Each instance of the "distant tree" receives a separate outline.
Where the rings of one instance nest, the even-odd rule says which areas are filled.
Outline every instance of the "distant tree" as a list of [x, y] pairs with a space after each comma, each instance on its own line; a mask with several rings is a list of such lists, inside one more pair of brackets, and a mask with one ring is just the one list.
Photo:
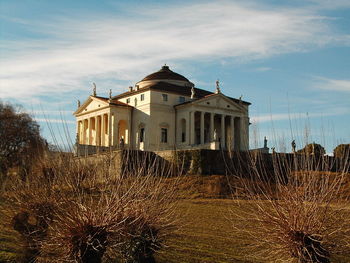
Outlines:
[[343, 158], [348, 157], [349, 159], [350, 153], [350, 144], [341, 144], [337, 146], [333, 151], [335, 157], [339, 158]]
[[39, 125], [26, 113], [21, 112], [18, 107], [16, 108], [10, 104], [6, 104], [0, 101], [0, 174], [6, 174], [9, 168], [18, 166], [22, 169], [27, 169], [35, 158], [41, 153], [46, 146], [46, 141], [41, 137]]
[[311, 155], [319, 156], [323, 156], [326, 152], [323, 146], [314, 142], [310, 144], [308, 144], [303, 148], [296, 152], [299, 153]]

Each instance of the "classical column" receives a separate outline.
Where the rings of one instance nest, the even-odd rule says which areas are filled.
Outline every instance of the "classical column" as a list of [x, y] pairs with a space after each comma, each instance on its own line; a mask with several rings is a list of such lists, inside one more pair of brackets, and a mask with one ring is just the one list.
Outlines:
[[241, 117], [240, 133], [241, 135], [241, 145], [240, 150], [245, 151], [249, 149], [249, 134], [248, 136], [249, 130], [249, 118], [247, 117]]
[[100, 122], [99, 120], [100, 116], [96, 116], [96, 145], [99, 146], [101, 145], [101, 129]]
[[188, 145], [190, 145], [190, 122], [191, 124], [190, 117], [191, 117], [190, 114], [191, 113], [189, 113], [186, 119], [186, 124], [185, 139], [185, 143]]
[[234, 116], [230, 116], [230, 126], [231, 130], [230, 135], [231, 139], [230, 137], [230, 147], [233, 151], [234, 147]]
[[225, 116], [223, 113], [221, 116], [221, 148], [224, 149], [225, 147]]
[[190, 114], [190, 142], [191, 145], [195, 144], [195, 112], [193, 111], [191, 111]]
[[215, 114], [214, 113], [210, 113], [210, 135], [209, 142], [211, 142], [215, 139], [213, 138], [214, 136], [214, 118]]
[[107, 129], [108, 137], [108, 142], [107, 146], [112, 146], [112, 134], [111, 130], [112, 132], [111, 119], [111, 114], [109, 113], [107, 114], [108, 126], [108, 131]]
[[205, 112], [201, 111], [200, 114], [200, 144], [204, 144], [204, 116]]
[[82, 136], [83, 134], [82, 140], [82, 144], [86, 144], [86, 123], [85, 119], [82, 120], [83, 126], [82, 130], [83, 128]]
[[87, 144], [91, 145], [92, 144], [91, 139], [91, 135], [92, 131], [91, 126], [91, 118], [88, 118], [88, 143]]
[[101, 146], [105, 146], [105, 116], [103, 113], [101, 116], [101, 127], [102, 125], [101, 130]]
[[113, 130], [112, 137], [112, 142], [113, 140], [112, 144], [113, 146], [117, 146], [118, 142], [118, 128], [116, 124], [117, 124], [117, 119], [116, 115], [113, 114], [112, 117], [113, 120], [112, 125], [112, 132]]

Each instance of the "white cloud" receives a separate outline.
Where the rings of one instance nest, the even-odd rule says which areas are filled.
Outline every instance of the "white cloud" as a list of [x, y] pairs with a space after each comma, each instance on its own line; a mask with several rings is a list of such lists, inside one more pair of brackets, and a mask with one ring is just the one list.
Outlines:
[[350, 80], [332, 79], [320, 77], [316, 77], [316, 82], [313, 86], [313, 88], [317, 89], [334, 91], [345, 92], [350, 92]]
[[263, 72], [272, 70], [272, 68], [268, 67], [260, 67], [255, 69], [257, 70], [255, 71]]
[[125, 17], [100, 14], [88, 14], [84, 17], [78, 16], [74, 18], [52, 18], [46, 21], [26, 22], [21, 20], [22, 24], [46, 37], [39, 40], [8, 41], [2, 40], [1, 45], [7, 52], [2, 55], [0, 78], [0, 98], [24, 98], [40, 96], [54, 96], [77, 91], [90, 90], [90, 82], [97, 82], [98, 91], [114, 88], [114, 92], [121, 91], [120, 85], [125, 83], [125, 87], [136, 82], [152, 69], [157, 70], [165, 61], [179, 72], [178, 61], [187, 59], [196, 60], [234, 59], [246, 61], [273, 56], [284, 53], [305, 51], [311, 48], [349, 41], [341, 35], [336, 35], [328, 23], [328, 19], [319, 15], [308, 9], [265, 8], [256, 4], [248, 4], [225, 2], [213, 2], [215, 3], [185, 4], [178, 6], [160, 6], [154, 9], [147, 9], [147, 13], [141, 8], [135, 9], [133, 16]]
[[35, 118], [34, 117], [35, 121], [48, 124], [49, 125], [51, 123], [58, 123], [63, 125], [68, 124], [76, 124], [76, 122], [71, 120], [58, 119], [44, 118]]
[[262, 123], [267, 122], [281, 121], [290, 120], [300, 120], [310, 118], [324, 117], [335, 116], [339, 115], [350, 114], [350, 108], [348, 107], [341, 107], [337, 108], [332, 108], [325, 112], [302, 113], [275, 113], [251, 116], [251, 122], [254, 124]]

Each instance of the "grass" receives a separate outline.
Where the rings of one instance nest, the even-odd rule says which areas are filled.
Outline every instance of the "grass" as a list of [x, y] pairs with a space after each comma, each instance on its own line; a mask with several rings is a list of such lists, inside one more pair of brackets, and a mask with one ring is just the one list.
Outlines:
[[[235, 205], [235, 201], [228, 199], [217, 199], [203, 198], [203, 195], [193, 196], [198, 189], [194, 189], [186, 188], [184, 192], [193, 198], [185, 199], [181, 200], [177, 208], [177, 212], [181, 219], [183, 225], [177, 233], [169, 238], [166, 243], [168, 247], [161, 250], [156, 254], [157, 263], [177, 263], [181, 262], [186, 263], [206, 262], [211, 263], [215, 262], [220, 263], [226, 262], [253, 263], [264, 262], [264, 260], [258, 258], [253, 261], [246, 260], [245, 251], [241, 251], [242, 243], [233, 236], [229, 236], [232, 231], [232, 218], [229, 218], [229, 211], [234, 209], [234, 213], [240, 213], [239, 209], [244, 209], [244, 205], [250, 200], [241, 201], [243, 205], [239, 207]], [[19, 237], [17, 232], [6, 229], [0, 223], [0, 263], [5, 263], [13, 262], [21, 250], [18, 240]], [[209, 180], [213, 180], [217, 177], [212, 178], [198, 177], [199, 185], [205, 184]], [[342, 258], [334, 258], [332, 262], [343, 263], [350, 262], [350, 258]], [[0, 209], [0, 222], [5, 218]], [[212, 196], [217, 197], [215, 190]]]

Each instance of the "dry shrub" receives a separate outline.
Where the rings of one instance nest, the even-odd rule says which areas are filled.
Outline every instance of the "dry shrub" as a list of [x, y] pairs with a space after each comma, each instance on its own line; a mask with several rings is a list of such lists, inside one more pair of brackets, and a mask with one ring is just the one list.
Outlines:
[[[40, 262], [68, 262], [95, 263], [118, 259], [121, 262], [154, 262], [153, 253], [165, 245], [166, 238], [176, 227], [176, 219], [174, 215], [177, 200], [175, 194], [176, 182], [164, 184], [164, 180], [173, 174], [174, 170], [166, 163], [158, 158], [145, 154], [136, 157], [134, 152], [122, 151], [123, 162], [129, 162], [119, 169], [115, 164], [115, 154], [105, 154], [95, 158], [79, 159], [67, 154], [56, 154], [41, 161], [24, 182], [20, 180], [7, 186], [8, 214], [8, 222], [13, 221], [13, 227], [22, 235], [25, 241], [22, 245], [32, 252], [31, 259]], [[133, 169], [123, 169], [127, 166]], [[30, 224], [30, 217], [34, 219]]]
[[[238, 169], [233, 172], [246, 190], [248, 200], [242, 200], [239, 196], [235, 197], [237, 207], [232, 209], [231, 217], [233, 224], [233, 238], [241, 240], [243, 252], [248, 258], [268, 262], [298, 262], [302, 263], [311, 262], [327, 263], [350, 259], [350, 209], [349, 196], [345, 189], [349, 184], [349, 163], [342, 167], [336, 167], [334, 159], [326, 156], [315, 156], [299, 154], [272, 154], [273, 168], [271, 172], [261, 165], [267, 157], [255, 153], [250, 160], [250, 173], [241, 174]], [[336, 172], [329, 172], [336, 169]]]

